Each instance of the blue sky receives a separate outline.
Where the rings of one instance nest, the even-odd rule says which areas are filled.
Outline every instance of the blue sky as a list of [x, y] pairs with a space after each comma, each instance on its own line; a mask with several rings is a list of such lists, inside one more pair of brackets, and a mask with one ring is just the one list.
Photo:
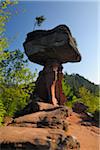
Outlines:
[[[10, 43], [11, 41], [10, 48], [11, 50], [19, 48], [23, 51], [24, 51], [23, 47], [23, 43], [26, 37], [27, 33], [32, 31], [33, 30], [34, 22], [34, 18], [37, 16], [44, 15], [46, 19], [46, 20], [39, 29], [50, 29], [60, 24], [65, 24], [69, 27], [71, 31], [73, 36], [75, 37], [78, 44], [78, 47], [80, 52], [82, 56], [82, 61], [78, 63], [67, 63], [63, 65], [64, 67], [64, 72], [66, 72], [69, 74], [73, 73], [77, 73], [83, 76], [91, 81], [95, 83], [99, 83], [98, 67], [99, 63], [98, 56], [99, 54], [98, 49], [100, 46], [98, 42], [98, 37], [99, 39], [98, 32], [99, 32], [98, 27], [98, 14], [99, 16], [98, 9], [99, 7], [98, 2], [94, 1], [54, 1], [56, 2], [48, 1], [36, 1], [38, 2], [32, 1], [20, 1], [17, 5], [7, 8], [12, 12], [12, 16], [10, 20], [7, 24], [6, 34], [9, 39]], [[34, 71], [36, 67], [38, 70], [42, 70], [42, 66], [29, 62], [29, 66], [33, 72]], [[12, 41], [12, 40], [15, 36], [15, 40]]]

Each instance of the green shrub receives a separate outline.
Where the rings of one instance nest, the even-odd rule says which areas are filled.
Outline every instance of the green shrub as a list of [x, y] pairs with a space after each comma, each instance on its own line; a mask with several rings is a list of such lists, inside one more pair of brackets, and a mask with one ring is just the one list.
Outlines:
[[94, 114], [93, 112], [94, 120], [98, 123], [100, 123], [99, 120], [100, 122], [100, 110], [95, 110]]
[[94, 110], [99, 110], [100, 106], [100, 102], [99, 104], [100, 100], [100, 98], [91, 93], [91, 92], [84, 87], [81, 87], [79, 90], [79, 92], [80, 96], [79, 101], [83, 102], [87, 107], [88, 105], [88, 112], [93, 113], [96, 111]]
[[6, 112], [2, 101], [0, 97], [0, 126], [2, 124], [4, 116]]
[[[33, 75], [31, 72], [27, 67], [27, 60], [24, 59], [24, 55], [20, 50], [17, 50], [9, 52], [9, 56], [4, 60], [2, 62], [0, 65], [2, 65], [2, 80], [0, 80], [0, 99], [2, 103], [1, 108], [2, 108], [1, 115], [1, 121], [3, 118], [3, 114], [4, 114], [3, 110], [5, 110], [5, 116], [13, 116], [16, 111], [18, 111], [24, 107], [28, 103], [30, 96], [30, 95], [34, 89], [34, 80], [36, 76], [36, 71]], [[4, 52], [7, 53], [8, 53], [8, 51]], [[4, 106], [5, 108], [2, 107]]]

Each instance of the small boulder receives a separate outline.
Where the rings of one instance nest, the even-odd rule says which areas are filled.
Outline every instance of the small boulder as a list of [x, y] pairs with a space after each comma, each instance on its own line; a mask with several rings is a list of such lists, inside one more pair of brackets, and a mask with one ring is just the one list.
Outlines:
[[80, 102], [76, 102], [74, 103], [72, 108], [74, 112], [79, 113], [83, 113], [87, 111], [88, 107], [88, 105], [87, 107], [84, 103]]

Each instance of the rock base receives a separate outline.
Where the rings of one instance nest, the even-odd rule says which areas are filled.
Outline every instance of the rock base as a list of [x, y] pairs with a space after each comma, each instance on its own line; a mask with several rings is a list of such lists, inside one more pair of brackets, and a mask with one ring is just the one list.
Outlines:
[[78, 141], [77, 143], [77, 140], [71, 136], [67, 136], [66, 132], [64, 132], [68, 130], [68, 123], [66, 120], [66, 116], [67, 118], [70, 114], [71, 116], [71, 110], [64, 106], [54, 107], [53, 105], [44, 103], [42, 102], [37, 102], [38, 108], [38, 110], [30, 114], [27, 114], [14, 119], [9, 123], [5, 126], [0, 128], [0, 150], [71, 150], [69, 149], [79, 150], [80, 145]]

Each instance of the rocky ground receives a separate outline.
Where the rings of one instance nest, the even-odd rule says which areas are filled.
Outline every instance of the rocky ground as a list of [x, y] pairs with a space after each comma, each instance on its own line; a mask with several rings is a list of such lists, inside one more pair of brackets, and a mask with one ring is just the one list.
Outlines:
[[55, 107], [51, 104], [47, 104], [42, 102], [37, 102], [36, 104], [32, 103], [22, 111], [21, 112], [17, 114], [17, 118], [12, 119], [5, 123], [5, 126], [1, 127], [0, 130], [0, 150], [71, 150], [71, 149], [75, 150], [79, 150], [80, 146], [79, 141], [78, 143], [77, 139], [70, 135], [66, 135], [66, 133], [68, 130], [68, 123], [66, 119], [67, 117], [71, 115], [71, 110], [68, 108], [64, 106], [61, 106]]
[[92, 123], [88, 121], [83, 121], [83, 114], [74, 113], [73, 111], [65, 106], [59, 106], [55, 107], [51, 104], [49, 104], [41, 102], [36, 102], [35, 105], [32, 101], [28, 106], [25, 107], [25, 109], [18, 113], [17, 113], [15, 118], [6, 120], [4, 126], [0, 128], [0, 150], [72, 150], [70, 149], [77, 150], [99, 150], [99, 128], [95, 126], [95, 123], [94, 126], [92, 121]]
[[76, 137], [80, 143], [80, 148], [81, 146], [80, 150], [99, 150], [100, 146], [99, 143], [100, 145], [100, 140], [99, 136], [100, 132], [99, 128], [93, 125], [92, 126], [90, 122], [86, 122], [82, 121], [81, 116], [83, 114], [78, 114], [73, 112], [72, 115], [67, 118], [67, 120], [69, 123], [69, 129], [67, 133], [67, 134], [72, 135]]

